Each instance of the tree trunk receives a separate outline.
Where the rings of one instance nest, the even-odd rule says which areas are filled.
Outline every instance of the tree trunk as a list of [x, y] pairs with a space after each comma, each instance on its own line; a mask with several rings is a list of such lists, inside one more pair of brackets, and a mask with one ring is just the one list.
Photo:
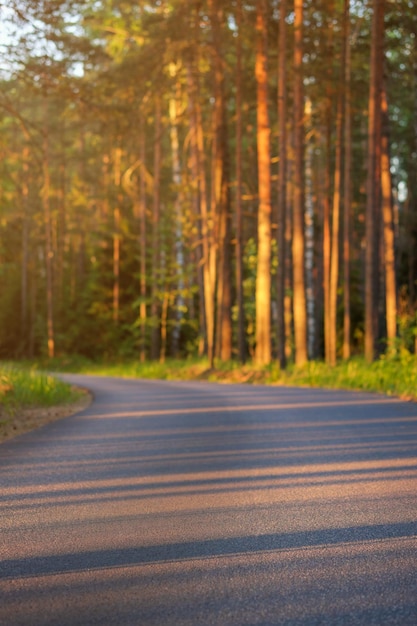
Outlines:
[[236, 59], [236, 256], [236, 285], [238, 317], [238, 350], [239, 360], [244, 364], [246, 357], [245, 324], [243, 288], [243, 229], [242, 206], [242, 94], [242, 0], [237, 0], [236, 15], [237, 30]]
[[302, 64], [303, 60], [303, 0], [295, 0], [294, 5], [295, 18], [294, 23], [294, 149], [295, 153], [294, 174], [294, 196], [292, 252], [293, 256], [294, 323], [295, 343], [295, 361], [297, 365], [303, 365], [307, 360], [306, 300], [305, 289], [304, 199], [303, 188], [303, 119], [304, 115], [303, 76]]
[[[324, 354], [326, 362], [330, 362], [330, 335], [331, 331], [330, 318], [330, 278], [331, 256], [331, 245], [330, 192], [331, 170], [332, 122], [332, 105], [333, 83], [334, 79], [333, 74], [333, 64], [328, 62], [326, 74], [327, 82], [326, 86], [325, 127], [325, 163], [324, 182], [323, 205], [323, 299], [324, 303], [323, 310], [324, 334]], [[329, 59], [333, 58], [334, 50], [334, 45], [333, 41], [334, 29], [333, 23], [334, 15], [334, 0], [330, 0], [327, 12], [328, 24], [328, 43], [325, 51]]]
[[214, 218], [211, 209], [209, 213], [207, 202], [207, 193], [205, 167], [204, 135], [203, 130], [201, 109], [199, 101], [199, 93], [198, 78], [190, 66], [187, 73], [190, 98], [190, 115], [192, 142], [194, 152], [195, 172], [197, 178], [199, 207], [201, 219], [202, 258], [203, 270], [204, 302], [204, 314], [207, 354], [210, 366], [214, 367], [214, 298], [216, 278], [216, 252], [213, 234], [213, 222]]
[[140, 361], [143, 363], [146, 359], [146, 323], [147, 319], [146, 298], [147, 285], [146, 274], [146, 245], [147, 241], [146, 234], [146, 181], [145, 177], [146, 173], [146, 146], [145, 123], [145, 115], [143, 112], [140, 118], [140, 165], [139, 188], [140, 216], [139, 214], [139, 235], [140, 257], [140, 304], [139, 308], [140, 330]]
[[175, 190], [175, 252], [177, 279], [177, 293], [175, 301], [175, 322], [172, 333], [172, 351], [174, 355], [178, 355], [181, 329], [181, 322], [183, 317], [184, 301], [183, 290], [184, 292], [184, 260], [183, 243], [182, 224], [183, 218], [182, 214], [181, 177], [181, 169], [179, 151], [178, 124], [178, 117], [179, 83], [177, 77], [177, 67], [173, 62], [170, 66], [171, 77], [176, 80], [173, 91], [170, 97], [169, 105], [170, 133], [172, 160], [172, 173]]
[[120, 222], [121, 200], [120, 188], [121, 182], [121, 164], [122, 152], [121, 148], [116, 148], [114, 152], [114, 181], [116, 200], [116, 204], [113, 210], [113, 320], [116, 325], [119, 320], [120, 296]]
[[224, 18], [222, 9], [217, 0], [209, 0], [210, 15], [213, 39], [214, 71], [214, 91], [215, 101], [213, 115], [213, 149], [212, 190], [211, 203], [216, 227], [218, 250], [217, 277], [217, 313], [216, 336], [216, 355], [222, 360], [230, 360], [232, 353], [231, 296], [230, 261], [230, 225], [229, 176], [226, 115], [224, 88], [224, 60], [222, 54], [222, 46], [221, 25]]
[[259, 197], [258, 220], [258, 254], [256, 284], [256, 344], [255, 359], [258, 365], [268, 364], [271, 360], [271, 217], [271, 184], [270, 161], [270, 128], [268, 110], [267, 54], [266, 48], [267, 38], [266, 1], [258, 0], [256, 7], [256, 29], [257, 33], [255, 70], [257, 89], [257, 142], [258, 164], [258, 191]]
[[28, 317], [28, 301], [29, 303], [28, 288], [29, 256], [29, 225], [30, 221], [29, 210], [29, 188], [28, 184], [29, 170], [29, 147], [25, 145], [22, 156], [23, 170], [23, 175], [21, 187], [23, 216], [22, 217], [22, 253], [21, 276], [21, 349], [24, 355], [26, 353], [27, 345]]
[[151, 344], [151, 357], [154, 361], [160, 358], [160, 345], [161, 341], [160, 324], [160, 297], [159, 293], [160, 289], [160, 188], [161, 166], [161, 98], [157, 94], [155, 105], [155, 121], [154, 170], [153, 193], [152, 234], [152, 292], [151, 313], [152, 321]]
[[345, 109], [344, 118], [344, 197], [343, 201], [344, 213], [343, 246], [343, 282], [344, 286], [343, 293], [344, 311], [343, 334], [343, 359], [349, 359], [351, 354], [350, 345], [351, 326], [350, 281], [350, 232], [351, 228], [350, 224], [351, 208], [351, 172], [352, 150], [351, 125], [351, 62], [350, 39], [350, 21], [349, 0], [344, 0], [344, 36], [346, 49], [345, 62], [345, 80], [344, 105]]
[[376, 320], [377, 316], [377, 305], [375, 295], [375, 286], [377, 278], [377, 266], [376, 261], [378, 249], [378, 240], [377, 235], [378, 225], [377, 218], [380, 212], [379, 204], [378, 165], [377, 165], [380, 142], [380, 73], [379, 68], [382, 62], [382, 49], [381, 45], [384, 10], [384, 0], [373, 0], [371, 43], [370, 84], [368, 112], [368, 145], [367, 168], [367, 196], [365, 220], [366, 234], [365, 297], [365, 357], [369, 362], [374, 360], [377, 334]]
[[52, 237], [52, 222], [50, 204], [51, 184], [50, 186], [49, 139], [49, 130], [47, 122], [47, 117], [48, 111], [47, 102], [45, 99], [44, 104], [43, 160], [43, 178], [42, 201], [44, 217], [45, 239], [45, 255], [46, 277], [46, 294], [47, 316], [47, 352], [49, 358], [53, 358], [55, 354], [54, 315], [54, 309], [53, 302], [54, 298], [53, 289], [53, 260]]
[[387, 350], [389, 354], [395, 352], [395, 342], [397, 331], [397, 295], [395, 263], [394, 221], [392, 197], [392, 189], [390, 165], [388, 135], [388, 108], [385, 89], [382, 89], [382, 106], [383, 124], [381, 158], [381, 178], [382, 200], [384, 255], [385, 278], [386, 316], [387, 342]]
[[285, 20], [287, 7], [286, 0], [281, 0], [280, 7], [279, 21], [278, 58], [278, 120], [279, 154], [278, 193], [277, 230], [278, 261], [277, 276], [277, 341], [278, 361], [281, 369], [285, 369], [286, 365], [285, 338], [285, 295], [286, 231], [286, 200], [287, 142], [286, 123], [287, 101], [286, 40], [286, 24]]
[[[344, 76], [341, 69], [341, 76], [337, 101], [336, 131], [335, 162], [332, 217], [332, 232], [330, 266], [329, 297], [329, 351], [328, 362], [332, 365], [336, 365], [337, 355], [337, 293], [339, 273], [339, 248], [340, 226], [340, 211], [342, 192], [342, 151], [343, 129], [343, 92]], [[343, 42], [343, 46], [341, 62], [341, 68], [343, 68], [345, 63], [345, 42]]]
[[[305, 266], [306, 288], [306, 298], [308, 350], [308, 354], [309, 358], [314, 358], [315, 342], [315, 331], [316, 327], [315, 318], [314, 270], [314, 203], [313, 180], [313, 153], [314, 149], [310, 138], [306, 146], [305, 171]], [[306, 124], [310, 128], [311, 120], [311, 114], [312, 104], [308, 98], [305, 108], [305, 116]]]

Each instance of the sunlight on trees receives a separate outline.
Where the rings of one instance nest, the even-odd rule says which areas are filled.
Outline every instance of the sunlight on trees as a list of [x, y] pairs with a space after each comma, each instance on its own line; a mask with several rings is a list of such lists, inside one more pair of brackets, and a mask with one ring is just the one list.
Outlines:
[[330, 364], [363, 352], [369, 361], [383, 353], [394, 355], [399, 348], [415, 351], [417, 254], [417, 4], [409, 1], [308, 2], [275, 0], [120, 1], [14, 0], [0, 7], [2, 68], [0, 76], [0, 358], [78, 353], [91, 357], [119, 356], [163, 361], [167, 356], [208, 355], [208, 361], [252, 358], [260, 365], [324, 359]]

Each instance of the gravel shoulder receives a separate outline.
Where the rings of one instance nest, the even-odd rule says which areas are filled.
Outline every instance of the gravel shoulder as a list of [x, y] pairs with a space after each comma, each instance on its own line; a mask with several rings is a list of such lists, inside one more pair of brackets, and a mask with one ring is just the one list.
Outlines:
[[21, 409], [16, 409], [11, 412], [6, 412], [0, 404], [0, 444], [15, 437], [30, 431], [41, 427], [46, 424], [74, 414], [87, 408], [92, 403], [92, 396], [86, 389], [76, 388], [83, 395], [74, 403], [48, 407], [33, 407]]

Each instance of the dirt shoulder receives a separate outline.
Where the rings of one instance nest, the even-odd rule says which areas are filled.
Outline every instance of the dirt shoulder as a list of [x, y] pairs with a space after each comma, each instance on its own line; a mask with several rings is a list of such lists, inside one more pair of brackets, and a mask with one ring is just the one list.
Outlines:
[[74, 403], [51, 407], [43, 407], [19, 409], [10, 414], [5, 412], [0, 404], [0, 443], [27, 432], [33, 430], [53, 421], [72, 415], [88, 407], [92, 401], [92, 397], [90, 393], [83, 389], [76, 389], [83, 394], [80, 399]]

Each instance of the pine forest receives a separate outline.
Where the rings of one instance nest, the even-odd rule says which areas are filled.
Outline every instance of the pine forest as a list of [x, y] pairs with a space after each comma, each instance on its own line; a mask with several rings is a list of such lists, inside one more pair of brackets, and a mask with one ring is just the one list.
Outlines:
[[210, 361], [250, 361], [261, 367], [277, 360], [281, 368], [321, 359], [329, 364], [361, 354], [369, 361], [399, 350], [417, 351], [417, 2], [413, 0], [18, 0], [0, 0], [0, 359], [77, 354], [94, 359], [115, 357], [142, 361], [203, 355]]

